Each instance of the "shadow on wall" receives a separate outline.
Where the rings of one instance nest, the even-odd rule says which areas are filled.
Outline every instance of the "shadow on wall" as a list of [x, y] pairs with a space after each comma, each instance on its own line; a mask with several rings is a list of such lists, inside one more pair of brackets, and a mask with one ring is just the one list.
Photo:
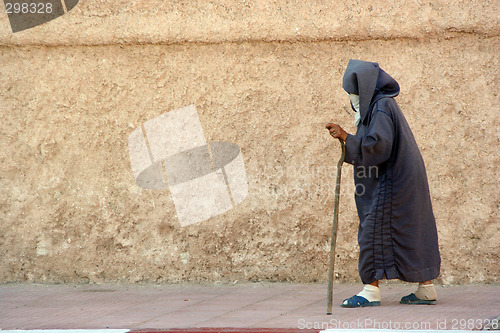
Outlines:
[[73, 9], [78, 4], [79, 0], [48, 0], [4, 0], [5, 9], [8, 16], [13, 33], [32, 28], [57, 18], [63, 15]]

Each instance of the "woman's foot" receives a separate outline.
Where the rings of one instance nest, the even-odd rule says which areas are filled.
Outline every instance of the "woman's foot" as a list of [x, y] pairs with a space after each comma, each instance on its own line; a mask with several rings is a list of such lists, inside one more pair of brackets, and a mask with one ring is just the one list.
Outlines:
[[380, 288], [372, 284], [367, 284], [360, 293], [349, 298], [344, 300], [344, 302], [340, 305], [341, 307], [350, 308], [372, 306], [376, 306], [380, 305], [381, 297], [380, 292]]
[[420, 283], [416, 292], [406, 296], [402, 297], [400, 303], [403, 304], [413, 304], [418, 305], [423, 304], [428, 305], [432, 305], [437, 303], [437, 294], [434, 285], [429, 281], [425, 281], [427, 282]]

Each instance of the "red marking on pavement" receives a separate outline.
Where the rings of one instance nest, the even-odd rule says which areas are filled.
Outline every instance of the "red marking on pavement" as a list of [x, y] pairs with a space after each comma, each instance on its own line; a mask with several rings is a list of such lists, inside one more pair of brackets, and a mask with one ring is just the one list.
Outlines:
[[310, 329], [286, 328], [190, 328], [188, 329], [155, 329], [133, 330], [128, 333], [177, 333], [181, 332], [198, 333], [318, 333], [322, 330]]

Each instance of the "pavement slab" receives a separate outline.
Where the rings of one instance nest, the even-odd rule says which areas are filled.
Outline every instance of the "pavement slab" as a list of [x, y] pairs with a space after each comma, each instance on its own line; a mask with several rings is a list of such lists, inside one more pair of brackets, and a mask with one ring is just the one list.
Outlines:
[[0, 330], [109, 329], [125, 329], [144, 332], [151, 330], [171, 330], [198, 331], [231, 329], [241, 332], [248, 328], [253, 332], [266, 329], [275, 332], [285, 329], [288, 333], [297, 330], [301, 332], [328, 330], [399, 330], [480, 330], [489, 328], [500, 315], [500, 285], [466, 285], [438, 287], [438, 305], [405, 305], [398, 303], [401, 297], [414, 291], [415, 285], [389, 282], [381, 284], [382, 294], [382, 306], [353, 309], [346, 309], [339, 306], [344, 299], [357, 293], [361, 288], [361, 284], [334, 284], [334, 307], [332, 315], [326, 315], [326, 284], [257, 283], [220, 285], [216, 284], [110, 285], [76, 285], [8, 284], [0, 285]]

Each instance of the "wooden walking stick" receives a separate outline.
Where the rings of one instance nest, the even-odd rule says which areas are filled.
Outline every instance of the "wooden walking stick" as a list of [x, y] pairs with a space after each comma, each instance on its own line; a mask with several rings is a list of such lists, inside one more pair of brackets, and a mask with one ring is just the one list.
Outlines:
[[332, 314], [332, 306], [333, 290], [334, 274], [335, 254], [336, 240], [338, 224], [339, 197], [340, 193], [341, 173], [342, 167], [345, 157], [345, 144], [343, 140], [339, 138], [339, 142], [341, 143], [341, 147], [342, 151], [341, 156], [337, 164], [337, 172], [335, 192], [334, 201], [334, 216], [332, 229], [331, 242], [330, 261], [329, 265], [328, 286], [328, 294], [327, 313], [328, 315]]

